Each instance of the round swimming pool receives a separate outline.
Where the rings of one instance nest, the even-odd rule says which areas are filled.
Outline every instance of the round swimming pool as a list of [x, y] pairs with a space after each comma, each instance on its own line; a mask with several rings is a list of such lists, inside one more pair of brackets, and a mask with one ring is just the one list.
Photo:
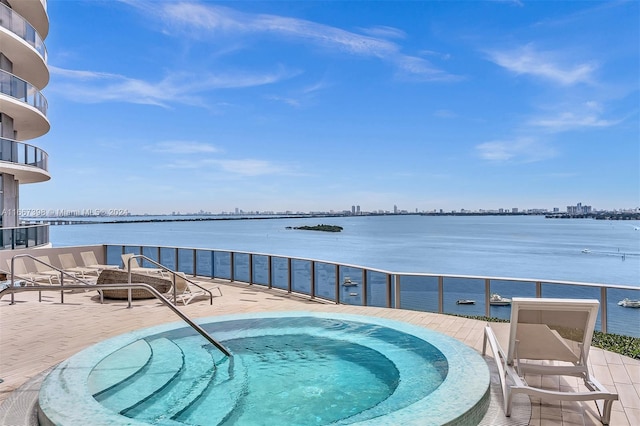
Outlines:
[[75, 355], [55, 368], [42, 383], [39, 400], [41, 424], [74, 425], [88, 422], [94, 425], [231, 425], [276, 424], [299, 425], [478, 424], [489, 405], [489, 370], [479, 354], [456, 340], [439, 333], [404, 323], [373, 317], [324, 313], [288, 312], [212, 317], [199, 320], [200, 325], [230, 350], [234, 356], [227, 358], [184, 323], [175, 323], [136, 331], [101, 342]]

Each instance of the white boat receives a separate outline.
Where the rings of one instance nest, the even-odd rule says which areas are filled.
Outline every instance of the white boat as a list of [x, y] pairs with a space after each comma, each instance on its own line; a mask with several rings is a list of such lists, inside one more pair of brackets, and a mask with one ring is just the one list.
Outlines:
[[590, 249], [586, 248], [582, 250], [582, 253], [590, 253], [591, 251]]
[[476, 303], [475, 300], [467, 299], [460, 299], [456, 301], [456, 304], [471, 305], [475, 304]]
[[490, 304], [492, 305], [501, 306], [510, 305], [511, 303], [511, 299], [507, 298], [505, 298], [496, 293], [490, 295]]
[[640, 300], [634, 300], [626, 298], [618, 302], [618, 305], [625, 307], [634, 308], [640, 308]]
[[342, 285], [346, 287], [357, 286], [358, 284], [357, 282], [353, 282], [350, 278], [351, 277], [344, 277], [344, 280]]

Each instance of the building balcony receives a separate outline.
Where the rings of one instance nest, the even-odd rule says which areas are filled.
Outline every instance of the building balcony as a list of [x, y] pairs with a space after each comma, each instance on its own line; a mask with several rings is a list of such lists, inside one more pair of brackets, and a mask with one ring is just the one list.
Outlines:
[[0, 138], [0, 173], [8, 173], [14, 175], [20, 184], [32, 183], [48, 181], [50, 177], [48, 170], [48, 155], [44, 150], [32, 145], [5, 138]]
[[47, 13], [47, 0], [14, 0], [10, 2], [13, 10], [29, 22], [35, 29], [40, 36], [44, 39], [47, 37], [49, 30], [49, 21]]
[[13, 65], [12, 72], [28, 81], [36, 87], [42, 90], [49, 82], [49, 72], [47, 66], [47, 51], [43, 39], [31, 24], [14, 10], [0, 3], [0, 42], [3, 54], [9, 58]]
[[20, 140], [26, 140], [35, 138], [46, 134], [50, 128], [50, 124], [46, 116], [47, 112], [48, 104], [46, 99], [38, 89], [26, 81], [8, 72], [0, 70], [0, 110], [14, 119], [14, 128], [18, 133]]
[[0, 246], [0, 250], [11, 250], [23, 248], [38, 247], [49, 245], [49, 225], [44, 224], [34, 225], [29, 224], [23, 226], [8, 228], [0, 228], [0, 240], [2, 243]]

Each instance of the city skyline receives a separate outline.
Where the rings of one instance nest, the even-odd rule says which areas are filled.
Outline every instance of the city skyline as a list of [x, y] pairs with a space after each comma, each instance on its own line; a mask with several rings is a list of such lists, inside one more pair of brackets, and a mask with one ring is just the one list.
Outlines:
[[247, 211], [342, 211], [357, 202], [364, 211], [397, 207], [410, 211], [548, 208], [564, 209], [569, 200], [585, 200], [596, 209], [634, 209], [640, 205], [639, 83], [640, 55], [635, 40], [639, 40], [639, 2], [355, 2], [71, 1], [48, 1], [51, 27], [47, 42], [51, 80], [44, 93], [48, 100], [51, 131], [34, 142], [48, 152], [51, 182], [21, 186], [20, 207], [26, 210], [89, 209], [164, 214], [174, 211], [231, 211], [240, 206]]

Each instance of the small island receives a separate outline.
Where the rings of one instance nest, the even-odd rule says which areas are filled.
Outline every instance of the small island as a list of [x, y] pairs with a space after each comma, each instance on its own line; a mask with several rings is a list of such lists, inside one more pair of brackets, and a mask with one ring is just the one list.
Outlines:
[[311, 226], [287, 227], [285, 228], [287, 229], [306, 230], [318, 231], [329, 232], [341, 232], [343, 229], [343, 227], [335, 225], [334, 225], [318, 224], [320, 225]]

